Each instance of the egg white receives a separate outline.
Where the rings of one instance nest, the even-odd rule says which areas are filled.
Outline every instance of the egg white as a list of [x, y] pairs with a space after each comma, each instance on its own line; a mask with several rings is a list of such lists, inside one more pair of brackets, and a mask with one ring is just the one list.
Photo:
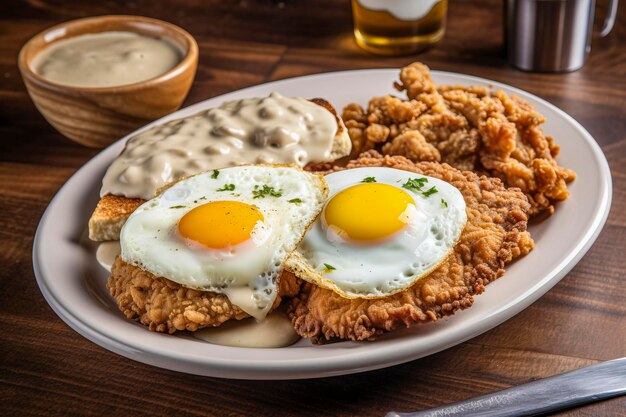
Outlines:
[[[165, 190], [158, 196], [139, 207], [128, 219], [122, 229], [120, 238], [122, 259], [155, 275], [165, 277], [186, 287], [231, 295], [234, 289], [246, 287], [250, 289], [258, 310], [267, 311], [277, 296], [276, 284], [286, 258], [295, 248], [322, 208], [327, 191], [325, 183], [320, 177], [291, 166], [240, 166], [220, 169], [217, 178], [213, 178], [213, 170], [180, 181]], [[221, 250], [208, 248], [179, 236], [178, 224], [181, 218], [195, 207], [211, 202], [224, 200], [237, 201], [256, 206], [264, 218], [263, 222], [257, 222], [249, 241]], [[280, 197], [253, 198], [254, 187], [267, 185], [282, 193]], [[219, 191], [227, 184], [235, 184], [235, 189], [231, 191]], [[301, 204], [289, 203], [293, 199], [301, 199]]]
[[[449, 255], [458, 241], [467, 220], [464, 198], [457, 188], [442, 180], [402, 170], [383, 167], [366, 167], [335, 172], [325, 176], [330, 191], [328, 201], [338, 192], [361, 183], [365, 177], [375, 177], [377, 183], [389, 184], [402, 189], [414, 199], [415, 209], [411, 208], [407, 226], [390, 237], [375, 243], [356, 243], [343, 239], [326, 226], [322, 219], [316, 222], [287, 262], [287, 268], [300, 278], [336, 292], [345, 298], [374, 298], [385, 297], [404, 290], [437, 268]], [[439, 192], [427, 197], [418, 192], [402, 188], [406, 181], [414, 178], [424, 178], [428, 180], [422, 191], [434, 186]], [[329, 265], [336, 269], [329, 270], [325, 264]]]

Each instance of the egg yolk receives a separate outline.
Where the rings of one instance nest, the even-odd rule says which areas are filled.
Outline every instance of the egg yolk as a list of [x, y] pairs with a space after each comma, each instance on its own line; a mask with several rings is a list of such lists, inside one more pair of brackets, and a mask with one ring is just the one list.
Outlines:
[[213, 249], [221, 249], [236, 245], [250, 239], [252, 231], [257, 223], [264, 220], [262, 213], [255, 206], [236, 201], [215, 201], [196, 207], [184, 215], [180, 220], [178, 224], [179, 233], [186, 238]]
[[411, 196], [401, 189], [387, 184], [365, 183], [350, 187], [336, 194], [328, 203], [324, 212], [324, 219], [327, 226], [335, 229], [341, 235], [355, 241], [374, 241], [388, 237], [402, 229], [408, 221], [407, 216], [407, 210], [410, 205], [414, 205], [414, 201]]

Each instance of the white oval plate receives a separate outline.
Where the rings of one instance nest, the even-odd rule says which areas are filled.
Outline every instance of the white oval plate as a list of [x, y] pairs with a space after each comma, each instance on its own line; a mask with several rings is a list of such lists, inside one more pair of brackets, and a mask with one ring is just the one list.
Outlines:
[[[569, 115], [538, 97], [506, 85], [480, 78], [445, 72], [431, 71], [437, 84], [491, 85], [527, 99], [548, 119], [544, 128], [563, 148], [558, 162], [578, 172], [578, 178], [570, 186], [571, 198], [558, 205], [555, 215], [529, 229], [537, 245], [531, 253], [509, 267], [504, 277], [489, 285], [485, 293], [477, 297], [472, 307], [444, 320], [391, 333], [372, 343], [340, 342], [317, 347], [304, 339], [289, 347], [276, 349], [235, 348], [209, 344], [189, 336], [152, 333], [136, 323], [124, 318], [108, 295], [105, 285], [107, 274], [97, 263], [92, 253], [78, 243], [97, 200], [102, 177], [107, 167], [122, 149], [126, 138], [115, 143], [96, 156], [71, 177], [55, 196], [42, 218], [34, 240], [33, 263], [38, 285], [51, 307], [72, 328], [90, 340], [107, 349], [137, 361], [177, 371], [209, 376], [245, 379], [292, 379], [322, 377], [360, 372], [386, 367], [420, 358], [459, 344], [496, 326], [524, 309], [545, 293], [573, 268], [594, 242], [607, 218], [611, 199], [611, 178], [608, 165], [600, 148], [589, 133]], [[394, 92], [392, 85], [399, 72], [395, 69], [338, 72], [300, 77], [263, 84], [213, 98], [178, 111], [152, 124], [190, 115], [228, 100], [266, 95], [275, 90], [289, 96], [324, 97], [340, 111], [349, 102], [366, 104], [371, 97]]]

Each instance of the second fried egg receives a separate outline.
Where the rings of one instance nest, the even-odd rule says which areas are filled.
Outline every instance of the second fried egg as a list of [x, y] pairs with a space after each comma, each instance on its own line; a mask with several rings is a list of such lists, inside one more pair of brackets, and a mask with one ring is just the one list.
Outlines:
[[430, 273], [447, 258], [458, 241], [467, 219], [464, 200], [459, 190], [445, 181], [401, 170], [382, 167], [349, 169], [324, 176], [330, 191], [330, 196], [318, 222], [312, 227], [287, 263], [287, 269], [293, 271], [297, 277], [334, 291], [347, 298], [374, 298], [383, 297], [402, 291]]

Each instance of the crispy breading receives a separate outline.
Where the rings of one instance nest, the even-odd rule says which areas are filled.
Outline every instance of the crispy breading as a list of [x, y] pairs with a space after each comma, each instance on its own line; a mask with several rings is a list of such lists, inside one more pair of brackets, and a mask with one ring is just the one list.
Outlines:
[[416, 100], [404, 101], [392, 96], [388, 95], [381, 97], [375, 97], [370, 100], [368, 109], [367, 120], [370, 124], [381, 124], [388, 125], [407, 122], [420, 116], [427, 108], [426, 104]]
[[[125, 316], [130, 319], [134, 319], [146, 326], [152, 331], [172, 333], [183, 330], [194, 331], [204, 327], [217, 326], [228, 320], [234, 319], [239, 320], [249, 317], [247, 313], [231, 303], [226, 295], [187, 288], [168, 279], [156, 276], [133, 265], [126, 263], [118, 256], [113, 266], [107, 285], [110, 293]], [[296, 295], [300, 288], [300, 282], [292, 274], [285, 272], [280, 277], [278, 295], [272, 308], [277, 308], [283, 297], [288, 297]]]
[[[427, 67], [420, 63], [414, 63], [400, 70], [400, 83], [394, 84], [399, 91], [406, 91], [409, 100], [405, 101], [390, 96], [372, 98], [366, 111], [356, 104], [350, 104], [344, 109], [343, 116], [353, 142], [353, 156], [360, 152], [375, 149], [391, 155], [403, 155], [415, 162], [427, 160], [445, 162], [459, 169], [484, 173], [502, 179], [507, 186], [519, 187], [527, 196], [531, 204], [530, 215], [553, 214], [555, 203], [568, 198], [567, 184], [575, 179], [575, 172], [559, 166], [554, 158], [558, 155], [559, 149], [553, 138], [544, 134], [540, 126], [546, 120], [531, 104], [519, 97], [480, 86], [436, 86]], [[395, 138], [407, 132], [418, 132], [426, 141], [411, 139], [411, 143], [393, 144]], [[431, 147], [439, 152], [438, 160]]]
[[427, 142], [423, 135], [418, 131], [407, 131], [397, 136], [393, 139], [383, 145], [382, 150], [384, 154], [391, 155], [400, 155], [412, 160], [427, 161], [432, 161], [437, 162], [441, 160], [440, 152], [431, 144]]
[[524, 194], [518, 189], [505, 187], [499, 179], [482, 176], [466, 171], [460, 171], [446, 164], [427, 162], [414, 163], [401, 156], [382, 156], [373, 150], [350, 162], [345, 168], [336, 167], [332, 171], [361, 167], [381, 166], [405, 170], [434, 177], [448, 182], [460, 190], [465, 200], [468, 220], [459, 241], [450, 257], [435, 271], [415, 284], [404, 292], [380, 299], [346, 299], [332, 291], [308, 283], [304, 284], [299, 295], [289, 302], [288, 313], [297, 332], [302, 336], [317, 342], [333, 339], [370, 340], [383, 333], [404, 326], [408, 327], [416, 323], [433, 321], [473, 305], [473, 296], [483, 292], [486, 285], [504, 274], [505, 265], [530, 251], [535, 245], [526, 229], [530, 205]]

